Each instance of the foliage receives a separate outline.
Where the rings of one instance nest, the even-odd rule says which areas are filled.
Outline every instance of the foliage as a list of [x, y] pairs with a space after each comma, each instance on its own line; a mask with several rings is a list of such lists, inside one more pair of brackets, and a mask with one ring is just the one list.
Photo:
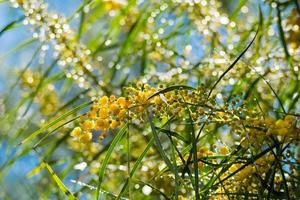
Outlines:
[[137, 1], [131, 0], [83, 0], [60, 2], [56, 4], [54, 0], [2, 0], [0, 4], [10, 11], [0, 29], [0, 40], [4, 43], [14, 37], [21, 39], [1, 53], [3, 75], [1, 75], [0, 104], [1, 145], [0, 150], [0, 199], [213, 199], [299, 199], [300, 129], [300, 39], [300, 2], [296, 0], [267, 0], [263, 1], [245, 0], [162, 0]]

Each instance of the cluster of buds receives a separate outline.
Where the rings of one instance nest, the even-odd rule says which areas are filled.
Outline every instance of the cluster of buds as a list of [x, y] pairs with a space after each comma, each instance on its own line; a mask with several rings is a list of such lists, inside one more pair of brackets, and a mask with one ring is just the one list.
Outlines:
[[[43, 89], [38, 92], [35, 98], [35, 100], [39, 105], [39, 109], [42, 114], [46, 116], [49, 116], [53, 114], [57, 109], [59, 105], [59, 98], [54, 85], [50, 84], [46, 84]], [[35, 89], [37, 88], [40, 83], [41, 77], [39, 73], [29, 70], [31, 69], [26, 69], [25, 71], [21, 72], [20, 73], [20, 85], [22, 88], [31, 92]]]
[[223, 182], [221, 186], [220, 186], [216, 189], [216, 193], [217, 195], [213, 195], [214, 199], [224, 199], [222, 198], [217, 198], [223, 196], [218, 196], [219, 193], [220, 194], [227, 192], [234, 194], [235, 193], [244, 192], [246, 191], [250, 193], [257, 193], [259, 189], [260, 183], [257, 178], [257, 176], [259, 176], [263, 178], [265, 177], [268, 170], [272, 167], [272, 163], [274, 162], [275, 158], [275, 156], [271, 154], [268, 154], [256, 160], [253, 164], [250, 164], [245, 167], [244, 168], [242, 163], [236, 163], [232, 164], [228, 170], [220, 177], [220, 181], [232, 174], [235, 173], [235, 175]]
[[268, 121], [269, 125], [269, 128], [267, 132], [268, 135], [274, 135], [279, 136], [283, 138], [294, 139], [299, 140], [300, 138], [300, 131], [296, 126], [296, 121], [294, 117], [289, 115], [287, 115], [284, 119], [274, 120], [272, 120], [272, 119]]
[[90, 74], [92, 70], [91, 59], [89, 55], [92, 52], [82, 44], [78, 42], [76, 36], [75, 32], [71, 29], [68, 23], [66, 18], [55, 13], [51, 13], [47, 11], [47, 5], [41, 0], [10, 0], [14, 7], [18, 7], [22, 8], [24, 12], [26, 17], [24, 20], [25, 25], [29, 24], [33, 27], [34, 31], [33, 37], [38, 39], [42, 42], [47, 44], [42, 45], [42, 50], [45, 51], [49, 49], [49, 44], [53, 44], [54, 56], [58, 58], [58, 64], [64, 68], [67, 68], [67, 77], [72, 78], [77, 82], [80, 87], [88, 88], [90, 84], [87, 80], [88, 75]]
[[[127, 121], [134, 119], [139, 119], [143, 121], [147, 109], [151, 107], [151, 111], [155, 117], [159, 118], [163, 116], [169, 116], [186, 117], [187, 107], [192, 121], [197, 124], [204, 116], [204, 120], [231, 125], [233, 130], [245, 138], [241, 141], [241, 145], [244, 147], [254, 144], [261, 146], [270, 135], [277, 136], [280, 140], [280, 137], [287, 139], [299, 139], [299, 128], [296, 127], [296, 122], [295, 118], [291, 116], [287, 116], [283, 119], [275, 120], [268, 118], [262, 120], [246, 112], [243, 114], [249, 114], [245, 117], [238, 116], [242, 109], [232, 110], [218, 108], [214, 100], [206, 98], [206, 94], [204, 89], [200, 87], [196, 89], [191, 90], [178, 87], [178, 88], [167, 90], [159, 90], [154, 88], [147, 84], [137, 84], [137, 86], [126, 88], [126, 96], [117, 97], [113, 95], [101, 97], [95, 101], [87, 115], [81, 118], [80, 126], [75, 128], [71, 134], [83, 142], [88, 142], [92, 140], [92, 131], [102, 131], [101, 138], [103, 138], [109, 130], [118, 128]], [[221, 154], [226, 155], [228, 151], [225, 147], [219, 150]], [[248, 130], [246, 133], [244, 127]]]
[[273, 137], [277, 138], [280, 142], [295, 141], [300, 141], [300, 130], [297, 126], [297, 122], [296, 117], [289, 115], [288, 114], [285, 118], [276, 120], [267, 116], [265, 119], [255, 118], [247, 119], [242, 122], [244, 123], [236, 122], [237, 123], [244, 124], [247, 128], [248, 132], [241, 132], [241, 136], [246, 136], [241, 140], [241, 144], [244, 148], [248, 148], [250, 145], [258, 147], [263, 146], [268, 140], [268, 138]]
[[[189, 92], [180, 88], [173, 90], [167, 91], [163, 93], [159, 93], [158, 90], [147, 84], [138, 84], [137, 87], [130, 87], [126, 88], [128, 95], [124, 97], [117, 97], [113, 95], [109, 96], [103, 96], [95, 101], [87, 115], [82, 117], [79, 128], [78, 126], [73, 130], [71, 135], [77, 138], [84, 143], [91, 141], [93, 136], [92, 131], [102, 131], [101, 137], [102, 139], [109, 130], [118, 128], [127, 121], [134, 119], [142, 119], [145, 117], [146, 109], [150, 107], [156, 117], [160, 117], [163, 115], [175, 116], [179, 117], [183, 115], [187, 104], [197, 104], [203, 100], [199, 97], [202, 89], [197, 89], [193, 92]], [[197, 118], [195, 115], [195, 121]]]
[[149, 85], [144, 86], [144, 91], [140, 91], [137, 95], [125, 97], [121, 97], [117, 98], [116, 96], [112, 95], [110, 97], [104, 96], [96, 100], [93, 104], [90, 110], [85, 117], [81, 119], [80, 127], [76, 127], [72, 132], [71, 135], [75, 137], [80, 141], [84, 143], [90, 142], [92, 138], [92, 131], [100, 131], [104, 133], [99, 136], [101, 140], [109, 130], [118, 128], [128, 120], [132, 118], [135, 113], [140, 113], [148, 103], [147, 98], [155, 92]]

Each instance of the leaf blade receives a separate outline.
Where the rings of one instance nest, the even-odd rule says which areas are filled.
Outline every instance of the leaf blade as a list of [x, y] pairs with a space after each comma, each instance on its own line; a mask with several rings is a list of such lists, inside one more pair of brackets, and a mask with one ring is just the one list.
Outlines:
[[87, 102], [80, 105], [69, 111], [57, 118], [55, 120], [48, 123], [41, 128], [37, 130], [31, 134], [26, 138], [19, 143], [18, 145], [22, 145], [35, 138], [43, 132], [49, 128], [50, 128], [67, 117], [68, 116], [75, 113], [76, 112], [84, 108], [92, 103], [93, 102]]
[[127, 123], [122, 126], [124, 127], [122, 127], [114, 138], [109, 147], [106, 154], [100, 169], [99, 171], [98, 180], [97, 190], [96, 195], [96, 199], [98, 200], [99, 198], [101, 185], [103, 180], [105, 171], [109, 161], [111, 155], [115, 147], [119, 142], [122, 138], [126, 132], [128, 123]]

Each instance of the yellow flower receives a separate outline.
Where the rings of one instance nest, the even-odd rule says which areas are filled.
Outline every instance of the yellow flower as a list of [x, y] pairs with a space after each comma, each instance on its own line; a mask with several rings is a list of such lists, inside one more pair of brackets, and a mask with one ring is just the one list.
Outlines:
[[111, 101], [109, 102], [114, 102], [116, 100], [116, 96], [112, 95], [111, 95], [109, 99]]
[[117, 104], [119, 104], [119, 106], [124, 107], [126, 107], [127, 103], [126, 104], [126, 99], [123, 97], [119, 97], [117, 101]]
[[[249, 147], [250, 144], [249, 143], [248, 139], [246, 139], [245, 137], [241, 139], [240, 145], [244, 148], [245, 148], [245, 149]], [[271, 133], [272, 132], [268, 133], [271, 134]]]
[[198, 153], [199, 155], [203, 155], [207, 153], [209, 151], [207, 147], [205, 146], [204, 146], [200, 148]]
[[82, 129], [80, 127], [76, 127], [72, 130], [71, 135], [71, 136], [75, 137], [79, 137], [82, 133]]
[[106, 105], [108, 104], [109, 98], [106, 96], [104, 96], [99, 99], [99, 103], [101, 106]]
[[281, 119], [277, 120], [275, 124], [276, 126], [276, 128], [285, 128], [289, 126], [289, 123], [288, 122]]
[[288, 115], [284, 118], [284, 122], [285, 121], [290, 125], [292, 125], [294, 123], [295, 119], [293, 116], [289, 115]]
[[107, 119], [98, 119], [96, 122], [96, 130], [107, 130], [108, 129], [110, 125], [109, 124], [109, 120]]
[[108, 118], [108, 114], [109, 112], [107, 108], [102, 107], [99, 112], [99, 118], [104, 119]]
[[113, 129], [117, 128], [120, 124], [120, 122], [116, 120], [112, 120], [110, 124], [110, 127]]
[[118, 118], [121, 119], [121, 120], [125, 118], [127, 111], [128, 110], [122, 109], [121, 109], [118, 115]]
[[21, 75], [21, 86], [24, 87], [32, 88], [37, 86], [40, 80], [40, 78], [38, 74], [31, 72], [33, 71], [27, 70], [22, 74]]
[[136, 97], [136, 101], [140, 104], [144, 104], [147, 99], [147, 98], [144, 92], [140, 91], [139, 91], [137, 96]]
[[275, 160], [275, 156], [273, 155], [269, 155], [267, 158], [269, 162], [273, 162]]
[[162, 97], [156, 96], [154, 98], [154, 104], [159, 105], [161, 105], [163, 102], [161, 98]]
[[92, 119], [98, 118], [97, 117], [97, 112], [94, 110], [92, 110], [88, 113], [88, 117]]
[[90, 132], [86, 132], [80, 136], [79, 141], [83, 143], [87, 143], [91, 141], [92, 137], [92, 133]]
[[110, 105], [109, 108], [111, 112], [115, 115], [117, 115], [119, 113], [120, 109], [121, 108], [117, 105], [119, 104], [114, 103]]
[[198, 168], [201, 169], [203, 168], [203, 162], [199, 161], [198, 162]]
[[88, 120], [87, 120], [83, 122], [83, 127], [84, 129], [89, 131], [90, 130], [94, 128], [95, 126], [95, 125], [94, 121]]
[[222, 155], [226, 155], [230, 152], [229, 151], [228, 147], [224, 146], [223, 145], [220, 149], [220, 154]]

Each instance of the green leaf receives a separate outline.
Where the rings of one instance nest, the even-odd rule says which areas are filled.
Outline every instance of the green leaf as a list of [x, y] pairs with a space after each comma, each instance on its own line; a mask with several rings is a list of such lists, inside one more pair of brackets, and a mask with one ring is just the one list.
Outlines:
[[105, 171], [109, 161], [112, 153], [117, 144], [118, 144], [126, 132], [127, 128], [127, 123], [122, 126], [124, 127], [122, 127], [114, 138], [109, 147], [106, 154], [101, 166], [100, 171], [99, 169], [98, 181], [96, 197], [97, 200], [99, 199], [101, 185], [103, 180]]
[[176, 170], [174, 166], [172, 164], [170, 160], [167, 155], [166, 155], [161, 143], [159, 139], [158, 134], [156, 131], [155, 126], [153, 123], [152, 119], [148, 112], [147, 113], [148, 117], [148, 121], [149, 121], [151, 127], [152, 133], [153, 134], [157, 149], [161, 157], [165, 162], [167, 166], [172, 172], [178, 176], [178, 174], [176, 174]]
[[45, 166], [45, 167], [49, 172], [51, 176], [51, 177], [55, 183], [56, 183], [59, 188], [68, 198], [68, 199], [72, 200], [79, 199], [75, 197], [68, 189], [56, 174], [49, 164], [44, 161], [43, 160], [41, 165]]
[[153, 144], [154, 142], [154, 138], [152, 137], [148, 143], [146, 147], [142, 153], [138, 158], [133, 167], [130, 173], [130, 177], [126, 179], [126, 181], [121, 190], [121, 191], [118, 196], [117, 199], [120, 199], [123, 193], [124, 193], [128, 186], [129, 180], [129, 178], [132, 178], [135, 173], [137, 169], [148, 152], [150, 148]]
[[242, 57], [247, 51], [253, 43], [254, 42], [259, 30], [259, 28], [258, 28], [255, 34], [255, 35], [251, 41], [243, 51], [234, 61], [226, 70], [226, 71], [221, 74], [221, 75], [212, 87], [211, 90], [210, 90], [207, 98], [209, 98], [211, 94], [217, 85], [222, 79], [235, 65]]
[[27, 177], [30, 178], [35, 175], [36, 175], [45, 168], [45, 165], [43, 161], [41, 164], [33, 169], [29, 172], [27, 173]]
[[23, 16], [21, 17], [20, 18], [13, 21], [9, 23], [3, 28], [2, 29], [1, 31], [0, 29], [0, 38], [2, 35], [3, 34], [7, 31], [11, 30], [12, 29], [16, 26], [16, 24], [23, 20], [25, 17]]
[[158, 132], [162, 132], [168, 135], [168, 136], [172, 136], [175, 137], [180, 140], [184, 142], [184, 143], [188, 143], [188, 140], [183, 136], [176, 132], [169, 130], [165, 129], [161, 129], [158, 127], [155, 128], [158, 130], [160, 131]]
[[28, 141], [32, 140], [45, 131], [49, 128], [53, 127], [55, 125], [59, 122], [63, 120], [67, 117], [86, 107], [90, 105], [93, 102], [86, 102], [88, 103], [84, 103], [69, 111], [59, 117], [53, 121], [50, 122], [45, 125], [41, 128], [32, 133], [31, 135], [18, 144], [21, 145], [28, 142]]
[[10, 54], [15, 53], [24, 48], [27, 47], [35, 42], [36, 42], [39, 40], [35, 38], [31, 38], [27, 40], [20, 44], [14, 48], [10, 50], [7, 51], [7, 53], [0, 56], [0, 60], [4, 59], [5, 58]]

